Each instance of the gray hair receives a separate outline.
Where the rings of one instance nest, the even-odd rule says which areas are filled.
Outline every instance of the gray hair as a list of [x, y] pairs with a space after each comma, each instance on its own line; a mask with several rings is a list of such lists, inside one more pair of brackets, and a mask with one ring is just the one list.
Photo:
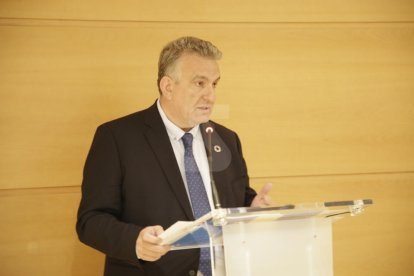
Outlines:
[[188, 36], [186, 37], [182, 37], [168, 43], [163, 49], [160, 54], [158, 65], [158, 76], [157, 83], [159, 92], [161, 93], [160, 84], [161, 79], [166, 75], [171, 74], [177, 61], [184, 54], [196, 54], [202, 57], [210, 58], [215, 60], [219, 60], [222, 56], [222, 52], [215, 46], [211, 42], [200, 39], [195, 37]]

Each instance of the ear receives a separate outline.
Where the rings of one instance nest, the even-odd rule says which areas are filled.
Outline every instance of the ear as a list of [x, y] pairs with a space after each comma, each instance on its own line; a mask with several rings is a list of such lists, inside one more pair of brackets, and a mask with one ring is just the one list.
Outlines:
[[173, 86], [174, 82], [170, 77], [166, 76], [164, 76], [160, 81], [160, 87], [162, 94], [162, 96], [169, 100], [172, 98]]

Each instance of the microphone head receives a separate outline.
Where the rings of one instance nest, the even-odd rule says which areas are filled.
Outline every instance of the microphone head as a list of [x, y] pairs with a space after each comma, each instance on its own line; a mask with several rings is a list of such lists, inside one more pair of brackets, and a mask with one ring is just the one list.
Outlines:
[[214, 131], [214, 129], [210, 126], [205, 129], [206, 133], [208, 133], [212, 134]]

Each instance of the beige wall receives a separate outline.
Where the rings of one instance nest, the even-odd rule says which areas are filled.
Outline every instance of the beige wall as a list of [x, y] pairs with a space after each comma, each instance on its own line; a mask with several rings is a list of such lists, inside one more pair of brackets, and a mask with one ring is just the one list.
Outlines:
[[158, 93], [155, 84], [158, 53], [165, 43], [181, 35], [192, 35], [211, 40], [223, 50], [224, 56], [221, 62], [222, 78], [218, 91], [218, 100], [214, 118], [238, 132], [242, 140], [253, 186], [258, 188], [269, 180], [275, 184], [272, 193], [275, 203], [284, 203], [367, 198], [372, 198], [375, 202], [364, 215], [340, 221], [334, 225], [334, 241], [335, 275], [412, 275], [414, 268], [412, 261], [414, 224], [414, 9], [412, 0], [322, 1], [298, 1], [262, 0], [245, 3], [238, 1], [149, 1], [112, 1], [0, 0], [0, 207], [0, 275], [102, 275], [103, 255], [78, 242], [74, 230], [76, 211], [79, 200], [82, 168], [96, 125], [146, 107], [155, 101]]

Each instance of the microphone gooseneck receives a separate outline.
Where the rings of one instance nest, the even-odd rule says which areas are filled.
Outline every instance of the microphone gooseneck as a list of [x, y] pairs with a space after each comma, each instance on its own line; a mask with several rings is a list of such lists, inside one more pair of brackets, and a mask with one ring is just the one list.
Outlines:
[[212, 147], [212, 134], [215, 130], [210, 126], [208, 126], [205, 130], [207, 134], [208, 140], [208, 161], [209, 165], [210, 181], [212, 190], [213, 202], [216, 209], [220, 209], [221, 205], [216, 185], [214, 180], [213, 173], [213, 166]]

